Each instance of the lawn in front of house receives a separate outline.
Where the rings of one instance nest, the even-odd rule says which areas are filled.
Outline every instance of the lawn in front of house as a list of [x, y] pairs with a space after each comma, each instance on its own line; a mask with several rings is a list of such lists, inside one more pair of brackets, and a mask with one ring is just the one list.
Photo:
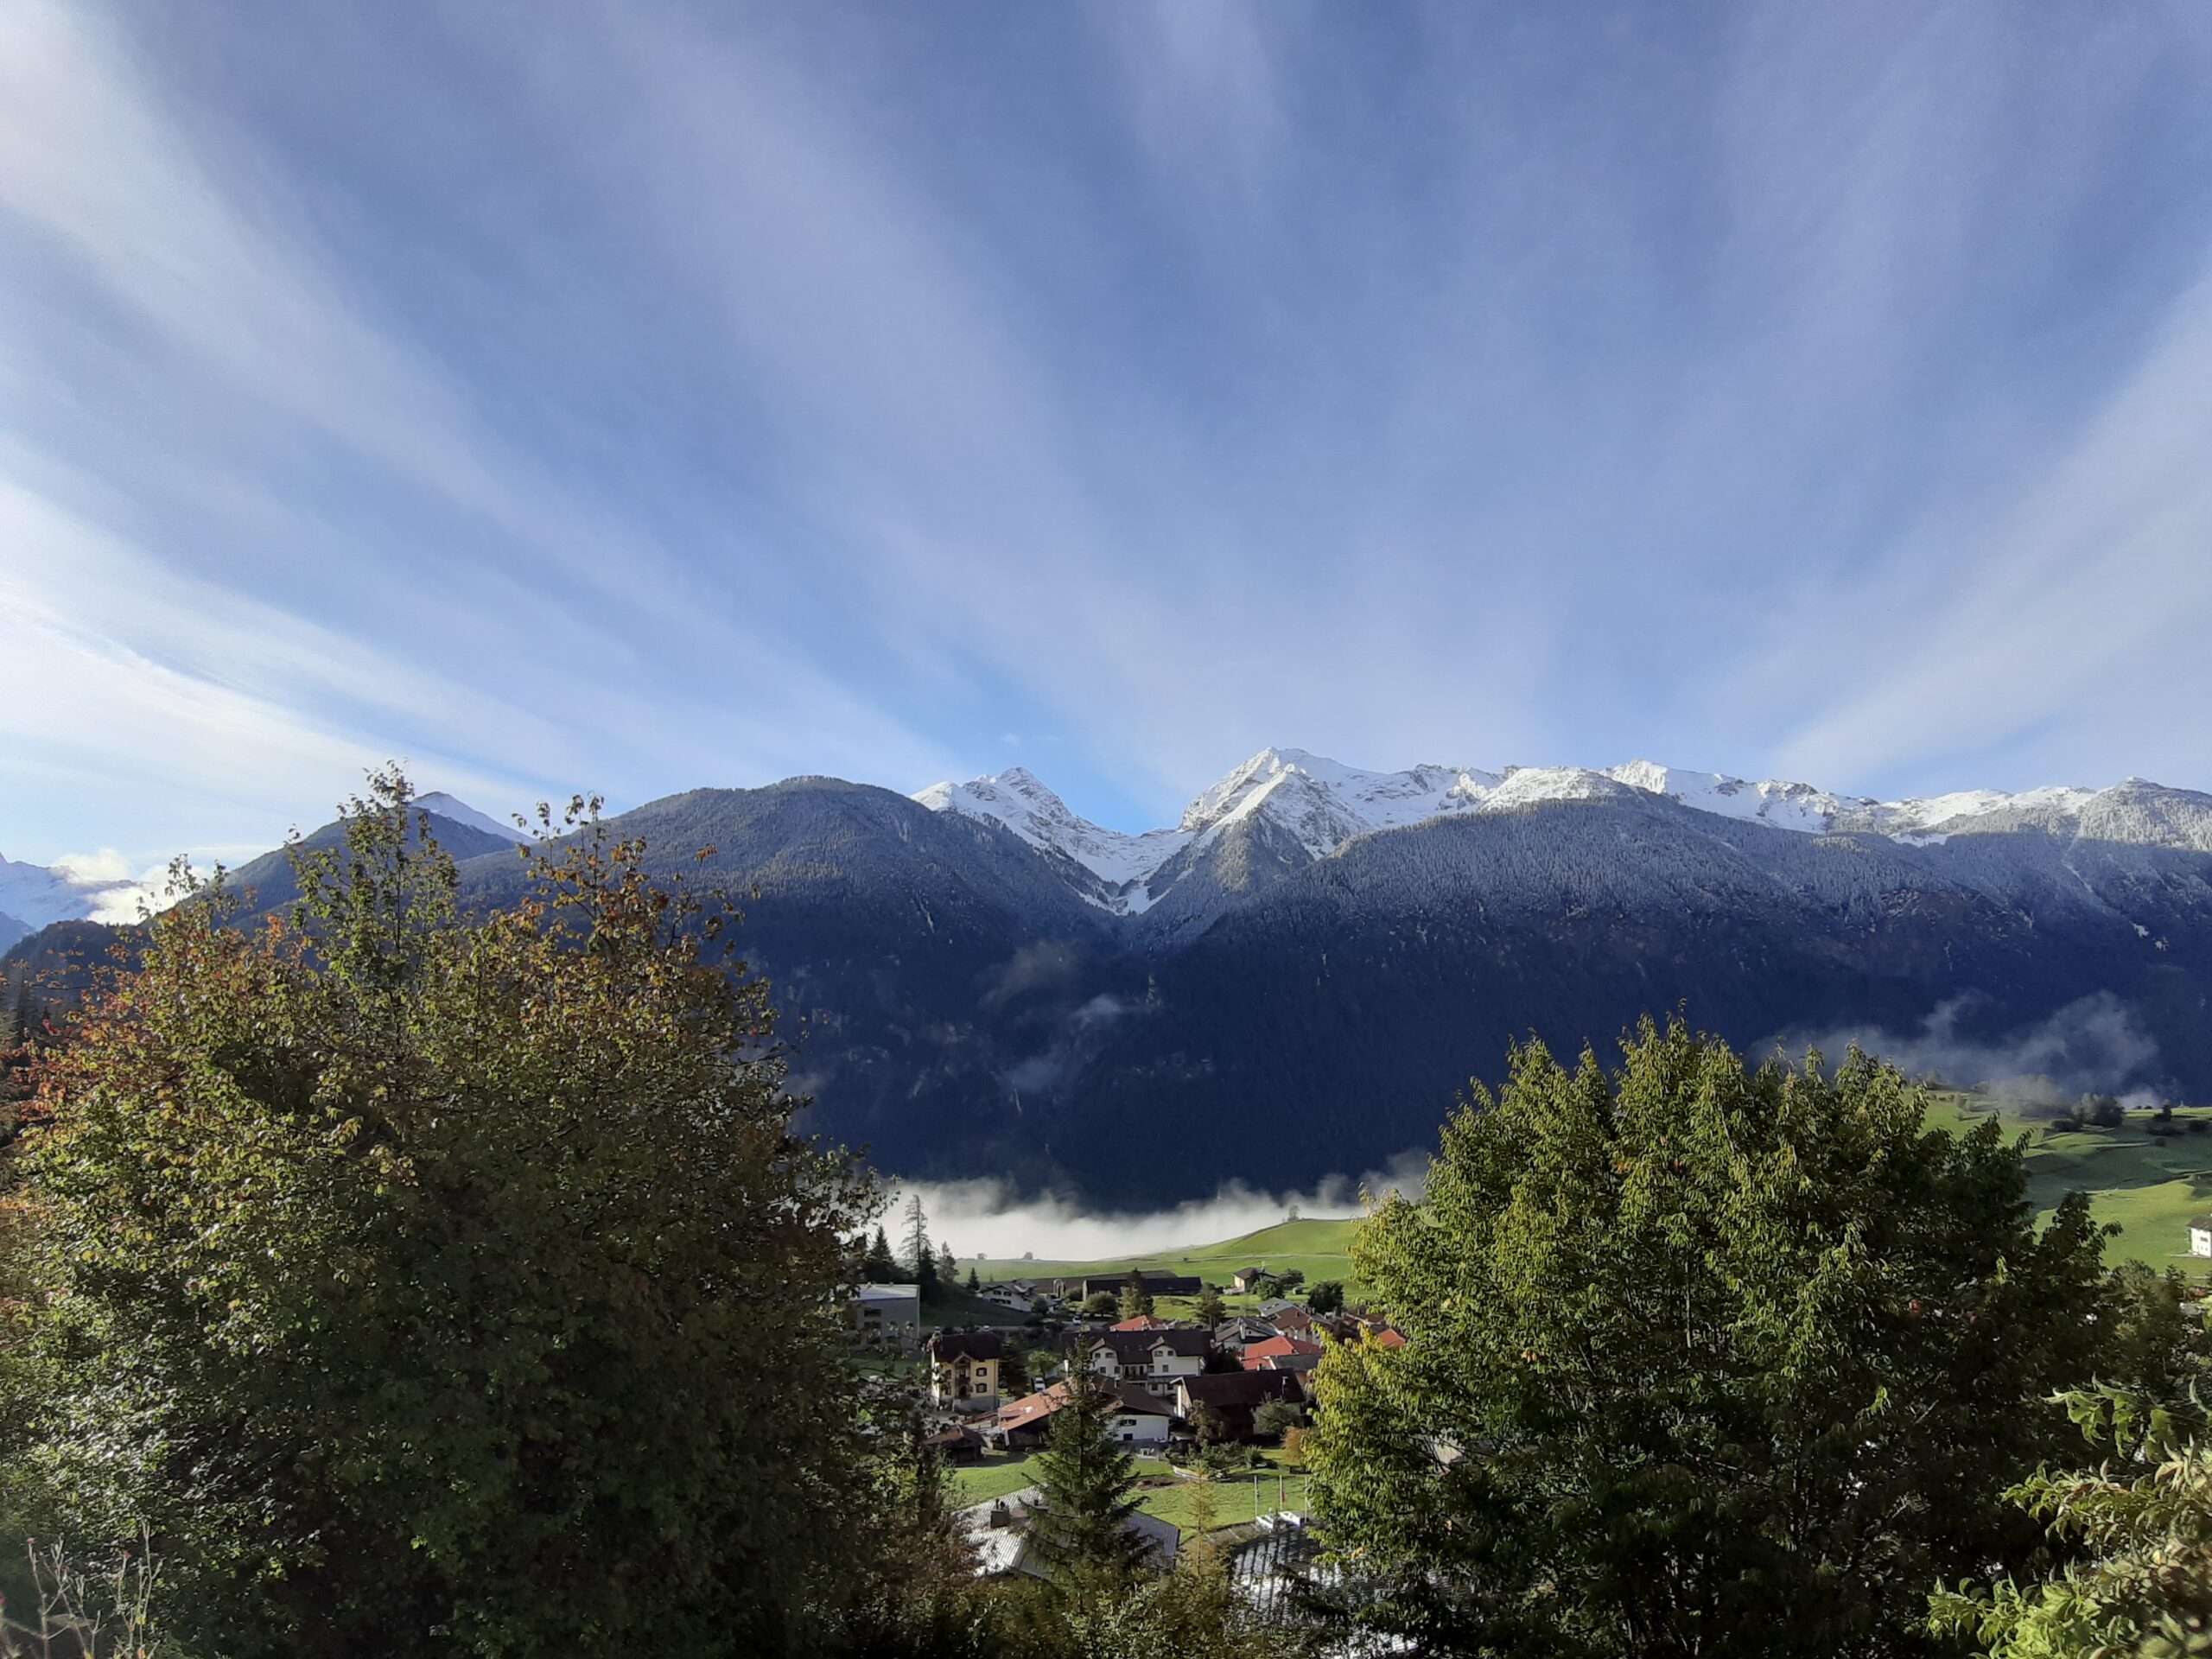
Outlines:
[[1303, 1471], [1294, 1472], [1278, 1464], [1266, 1471], [1241, 1474], [1205, 1482], [1173, 1478], [1158, 1484], [1141, 1486], [1136, 1493], [1142, 1511], [1174, 1525], [1186, 1540], [1197, 1531], [1196, 1513], [1201, 1491], [1210, 1495], [1212, 1509], [1211, 1527], [1217, 1529], [1252, 1522], [1261, 1515], [1283, 1510], [1304, 1514], [1308, 1509], [1309, 1478]]
[[[980, 1463], [949, 1470], [956, 1506], [964, 1507], [991, 1501], [1034, 1484], [1034, 1475], [1029, 1465], [1033, 1454], [1027, 1452], [1011, 1453], [987, 1451]], [[1135, 1460], [1135, 1471], [1140, 1480], [1171, 1476], [1170, 1465], [1160, 1459], [1139, 1458]]]

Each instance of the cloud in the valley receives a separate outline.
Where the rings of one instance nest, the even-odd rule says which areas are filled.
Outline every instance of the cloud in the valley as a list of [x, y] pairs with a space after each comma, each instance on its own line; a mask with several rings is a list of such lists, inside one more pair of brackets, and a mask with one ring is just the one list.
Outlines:
[[2133, 1008], [2111, 992], [2099, 992], [2069, 1003], [2043, 1020], [1994, 1033], [1986, 1032], [1986, 998], [1971, 992], [1943, 1001], [1914, 1028], [1900, 1032], [1870, 1027], [1841, 1027], [1822, 1032], [1795, 1031], [1776, 1039], [1776, 1046], [1792, 1056], [1815, 1047], [1833, 1063], [1852, 1046], [1890, 1060], [1908, 1074], [1962, 1087], [1980, 1085], [2063, 1099], [2088, 1090], [2127, 1093], [2157, 1083], [2158, 1047]]
[[1042, 1262], [1081, 1261], [1219, 1243], [1289, 1220], [1357, 1217], [1368, 1200], [1379, 1201], [1394, 1192], [1418, 1198], [1427, 1176], [1427, 1154], [1410, 1150], [1383, 1168], [1353, 1178], [1332, 1174], [1301, 1192], [1268, 1193], [1231, 1182], [1211, 1197], [1149, 1212], [1101, 1211], [1056, 1194], [1022, 1198], [1004, 1183], [989, 1179], [900, 1185], [887, 1195], [893, 1215], [912, 1193], [921, 1196], [931, 1233], [963, 1256], [1018, 1259], [1027, 1254]]

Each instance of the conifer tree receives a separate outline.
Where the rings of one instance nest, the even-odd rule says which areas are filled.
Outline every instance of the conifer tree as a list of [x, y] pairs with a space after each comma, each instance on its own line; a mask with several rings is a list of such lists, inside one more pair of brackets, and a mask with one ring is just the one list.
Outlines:
[[1070, 1372], [1067, 1404], [1054, 1414], [1046, 1447], [1032, 1459], [1031, 1471], [1041, 1500], [1028, 1519], [1032, 1550], [1058, 1583], [1127, 1577], [1141, 1567], [1149, 1547], [1145, 1538], [1125, 1525], [1140, 1506], [1133, 1493], [1135, 1478], [1133, 1459], [1111, 1433], [1117, 1395], [1102, 1379], [1079, 1368]]
[[977, 1270], [971, 1266], [966, 1276], [965, 1288], [971, 1296], [980, 1293], [980, 1281]]
[[865, 1281], [880, 1284], [897, 1283], [900, 1278], [900, 1268], [893, 1255], [884, 1228], [879, 1224], [867, 1251], [864, 1266]]
[[1210, 1330], [1224, 1322], [1227, 1316], [1226, 1305], [1217, 1288], [1211, 1284], [1205, 1284], [1196, 1303], [1195, 1315], [1198, 1324]]
[[928, 1236], [926, 1217], [918, 1192], [909, 1197], [904, 1235], [905, 1262], [912, 1281], [918, 1287], [925, 1300], [935, 1296], [938, 1281], [937, 1259]]
[[938, 1281], [948, 1288], [957, 1286], [959, 1278], [957, 1257], [949, 1244], [940, 1242], [938, 1247], [936, 1268]]

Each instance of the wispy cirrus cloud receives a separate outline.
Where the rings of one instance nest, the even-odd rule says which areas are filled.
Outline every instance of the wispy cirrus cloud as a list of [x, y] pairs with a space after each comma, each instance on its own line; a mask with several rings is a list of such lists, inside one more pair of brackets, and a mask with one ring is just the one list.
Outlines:
[[817, 770], [904, 785], [1025, 760], [1090, 810], [1136, 828], [1267, 741], [1372, 763], [1669, 760], [1874, 791], [2148, 772], [2207, 782], [2212, 691], [2175, 664], [2212, 613], [2188, 554], [2212, 510], [2193, 483], [2212, 190], [2202, 168], [2212, 23], [2195, 14], [1859, 8], [1699, 14], [1191, 5], [850, 15], [647, 3], [537, 16], [433, 6], [401, 32], [365, 4], [238, 18], [29, 0], [0, 12], [0, 485], [15, 516], [0, 679], [67, 708], [0, 709], [0, 842], [11, 855], [231, 839], [243, 815], [308, 815], [385, 754], [415, 756], [458, 793], [604, 788], [617, 800]]

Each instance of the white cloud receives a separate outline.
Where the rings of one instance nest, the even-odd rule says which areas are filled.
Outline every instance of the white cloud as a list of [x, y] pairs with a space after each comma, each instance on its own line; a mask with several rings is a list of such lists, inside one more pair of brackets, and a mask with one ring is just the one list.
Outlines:
[[1283, 1222], [1294, 1211], [1302, 1219], [1338, 1218], [1363, 1214], [1363, 1195], [1378, 1202], [1394, 1191], [1418, 1198], [1427, 1176], [1427, 1154], [1409, 1150], [1384, 1171], [1370, 1172], [1355, 1180], [1331, 1175], [1306, 1192], [1266, 1193], [1231, 1182], [1210, 1198], [1155, 1211], [1137, 1213], [1091, 1211], [1060, 1196], [1020, 1198], [1004, 1184], [992, 1179], [898, 1185], [888, 1193], [889, 1213], [896, 1214], [910, 1192], [920, 1195], [933, 1238], [949, 1244], [962, 1255], [1010, 1259], [1032, 1252], [1039, 1262], [1078, 1262], [1222, 1242]]

